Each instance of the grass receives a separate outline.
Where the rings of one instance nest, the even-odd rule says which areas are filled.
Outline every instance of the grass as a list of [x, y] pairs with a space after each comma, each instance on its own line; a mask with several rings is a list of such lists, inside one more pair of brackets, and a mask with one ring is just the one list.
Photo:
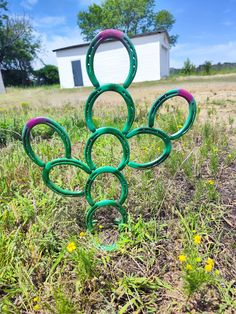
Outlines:
[[[84, 198], [64, 198], [51, 192], [43, 184], [40, 169], [30, 162], [23, 149], [21, 141], [22, 127], [28, 119], [39, 115], [51, 117], [65, 127], [73, 143], [73, 155], [84, 161], [83, 150], [90, 134], [85, 125], [83, 114], [84, 102], [91, 89], [69, 91], [56, 89], [13, 89], [0, 100], [0, 177], [0, 313], [7, 313], [150, 313], [232, 313], [236, 312], [235, 209], [235, 171], [236, 167], [235, 116], [234, 104], [236, 96], [233, 86], [234, 77], [216, 78], [209, 81], [177, 81], [178, 85], [190, 90], [196, 98], [199, 107], [197, 119], [191, 131], [174, 143], [171, 155], [163, 164], [151, 170], [139, 171], [126, 167], [123, 172], [129, 184], [129, 196], [124, 205], [129, 214], [128, 224], [123, 226], [120, 234], [112, 223], [118, 215], [114, 208], [104, 208], [96, 213], [97, 227], [95, 235], [85, 232], [84, 215], [88, 206]], [[147, 124], [147, 112], [156, 96], [163, 91], [174, 87], [176, 81], [167, 80], [159, 83], [138, 84], [131, 88], [137, 107], [136, 119], [133, 128]], [[126, 108], [122, 100], [112, 95], [103, 95], [96, 104], [94, 115], [99, 126], [110, 125], [122, 128], [126, 115]], [[59, 137], [46, 127], [35, 127], [32, 146], [45, 161], [64, 155], [63, 146]], [[120, 144], [111, 136], [103, 136], [95, 143], [93, 157], [96, 165], [118, 165], [122, 156]], [[173, 132], [179, 128], [186, 116], [186, 104], [179, 99], [177, 103], [170, 101], [160, 113], [156, 125], [169, 132]], [[137, 136], [131, 140], [132, 159], [138, 162], [146, 162], [157, 156], [162, 151], [162, 145], [155, 137]], [[79, 190], [86, 184], [87, 174], [67, 166], [53, 170], [51, 177], [59, 186]], [[107, 198], [118, 199], [121, 191], [118, 180], [111, 175], [103, 175], [96, 178], [92, 188], [92, 195], [96, 201]], [[96, 248], [95, 244], [97, 240], [110, 244], [117, 240], [120, 248], [113, 252], [105, 252]], [[206, 271], [205, 267], [210, 258], [215, 261], [210, 270]], [[200, 244], [195, 243], [195, 235], [201, 236]], [[181, 254], [187, 257], [182, 263], [178, 258]]]
[[181, 75], [184, 76], [206, 76], [215, 75], [222, 74], [220, 75], [229, 74], [235, 74], [236, 72], [236, 67], [231, 67], [233, 68], [225, 68], [220, 70], [212, 69], [211, 68], [210, 73], [206, 73], [206, 71], [194, 71], [189, 74], [185, 74], [180, 72], [172, 73], [171, 76], [173, 77], [177, 77]]

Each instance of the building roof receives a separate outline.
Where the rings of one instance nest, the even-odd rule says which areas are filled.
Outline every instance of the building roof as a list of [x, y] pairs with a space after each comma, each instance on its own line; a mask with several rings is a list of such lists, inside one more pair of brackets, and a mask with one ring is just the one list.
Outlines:
[[[151, 32], [145, 33], [132, 36], [130, 36], [130, 38], [134, 38], [143, 37], [154, 35], [162, 33], [164, 33], [166, 34], [169, 41], [170, 41], [170, 38], [168, 32], [164, 30], [161, 29], [153, 32]], [[53, 50], [53, 52], [55, 52], [65, 50], [76, 48], [79, 48], [88, 46], [91, 44], [88, 42], [86, 43], [85, 43], [69, 46], [56, 49]], [[112, 39], [111, 41], [116, 41]]]

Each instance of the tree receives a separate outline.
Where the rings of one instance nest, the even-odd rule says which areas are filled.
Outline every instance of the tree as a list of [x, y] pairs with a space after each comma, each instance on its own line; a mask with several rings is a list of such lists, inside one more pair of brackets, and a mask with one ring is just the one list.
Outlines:
[[212, 67], [212, 62], [210, 61], [205, 61], [203, 65], [202, 66], [204, 70], [206, 73], [207, 74], [209, 75]]
[[2, 20], [7, 18], [6, 14], [5, 13], [7, 10], [7, 2], [4, 0], [0, 0], [0, 27], [2, 24]]
[[[7, 2], [3, 0], [0, 0], [0, 27], [2, 26], [2, 22], [6, 16], [4, 13], [7, 9]], [[0, 66], [0, 93], [4, 93], [5, 91], [5, 87], [3, 81], [1, 70], [1, 64]]]
[[48, 85], [55, 84], [59, 83], [59, 78], [58, 69], [56, 66], [52, 65], [45, 65], [44, 67], [38, 70], [34, 71], [34, 75], [36, 79], [38, 85]]
[[[35, 37], [33, 28], [31, 24], [30, 20], [25, 17], [10, 17], [5, 14], [0, 13], [0, 66], [3, 70], [4, 78], [8, 82], [10, 76], [10, 82], [15, 74], [19, 79], [22, 75], [22, 80], [18, 80], [17, 84], [21, 84], [26, 85], [30, 83], [30, 76], [33, 74], [32, 63], [37, 56], [40, 48], [40, 41]], [[6, 1], [0, 0], [0, 9], [7, 10], [7, 5]]]
[[103, 21], [102, 14], [102, 9], [99, 5], [95, 4], [93, 4], [88, 7], [88, 12], [84, 11], [79, 12], [78, 15], [78, 24], [80, 28], [82, 31], [82, 35], [84, 35], [84, 38], [89, 41], [93, 39], [98, 29], [98, 25], [102, 25]]
[[182, 71], [183, 73], [189, 75], [193, 72], [195, 71], [195, 67], [191, 62], [189, 58], [187, 58], [184, 63], [184, 65]]
[[[163, 29], [169, 32], [171, 31], [176, 20], [174, 17], [169, 11], [165, 10], [160, 10], [162, 11], [157, 12], [154, 18], [155, 20], [155, 30], [159, 29]], [[173, 46], [177, 42], [178, 36], [179, 35], [171, 35], [170, 38], [170, 42]]]
[[[77, 18], [77, 23], [85, 40], [90, 41], [98, 31], [108, 28], [115, 28], [123, 31], [130, 36], [153, 31], [160, 29], [170, 31], [175, 23], [175, 19], [171, 13], [165, 10], [155, 12], [155, 0], [105, 0], [101, 5], [93, 4], [89, 6], [87, 11], [79, 11]], [[174, 45], [177, 40], [178, 35], [171, 35], [171, 44]]]
[[3, 13], [7, 11], [7, 1], [3, 0], [0, 0], [0, 25], [2, 20], [3, 19], [7, 17], [7, 16]]

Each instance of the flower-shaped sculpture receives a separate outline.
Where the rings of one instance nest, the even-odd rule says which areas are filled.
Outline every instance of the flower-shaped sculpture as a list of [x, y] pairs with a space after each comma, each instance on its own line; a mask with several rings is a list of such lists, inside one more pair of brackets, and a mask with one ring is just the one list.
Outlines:
[[[109, 29], [101, 32], [94, 38], [89, 47], [86, 58], [86, 66], [88, 75], [95, 89], [88, 98], [85, 108], [85, 118], [87, 126], [92, 133], [86, 144], [85, 151], [85, 156], [86, 164], [77, 159], [72, 157], [71, 150], [71, 143], [69, 137], [66, 132], [57, 122], [45, 117], [37, 117], [27, 122], [23, 130], [23, 144], [26, 152], [33, 162], [37, 165], [42, 168], [42, 178], [46, 185], [53, 191], [65, 196], [85, 196], [87, 201], [91, 207], [87, 212], [86, 217], [86, 226], [89, 231], [94, 230], [94, 223], [93, 216], [97, 209], [103, 207], [108, 206], [116, 208], [120, 212], [122, 219], [115, 224], [123, 224], [127, 222], [127, 213], [123, 206], [128, 194], [128, 184], [124, 176], [121, 171], [127, 166], [138, 169], [147, 169], [158, 165], [164, 161], [169, 155], [171, 151], [171, 141], [179, 138], [187, 132], [193, 123], [196, 115], [196, 104], [192, 95], [183, 89], [177, 89], [169, 91], [157, 98], [152, 106], [148, 116], [147, 126], [138, 128], [131, 130], [135, 117], [135, 106], [131, 96], [127, 89], [134, 79], [137, 69], [137, 57], [135, 49], [131, 41], [123, 32], [117, 30]], [[113, 84], [100, 85], [96, 77], [94, 70], [94, 59], [95, 53], [99, 45], [108, 39], [117, 39], [123, 43], [128, 52], [130, 61], [130, 67], [128, 76], [123, 85]], [[103, 127], [96, 129], [92, 116], [93, 106], [97, 98], [103, 93], [108, 91], [113, 91], [121, 95], [127, 105], [128, 113], [128, 117], [122, 130], [111, 127]], [[32, 128], [39, 124], [45, 124], [51, 127], [61, 138], [64, 144], [65, 150], [65, 157], [53, 160], [46, 163], [37, 156], [32, 148], [30, 141], [30, 135]], [[184, 124], [180, 130], [174, 134], [170, 135], [159, 129], [154, 128], [154, 122], [157, 111], [165, 101], [178, 95], [188, 101], [189, 107], [189, 114]], [[95, 142], [99, 137], [106, 134], [110, 134], [116, 137], [120, 142], [123, 149], [123, 157], [117, 168], [106, 166], [97, 168], [92, 159], [92, 149]], [[164, 143], [164, 149], [161, 155], [154, 160], [149, 162], [140, 164], [130, 160], [130, 152], [129, 139], [140, 134], [151, 134], [161, 139]], [[50, 177], [50, 173], [53, 168], [62, 165], [69, 165], [78, 167], [90, 175], [83, 191], [71, 191], [60, 187], [51, 181]], [[91, 188], [93, 183], [97, 176], [106, 173], [110, 173], [116, 176], [120, 182], [122, 189], [119, 201], [111, 200], [102, 200], [98, 202], [94, 201], [91, 195]], [[104, 249], [111, 250], [115, 248], [116, 244], [109, 246], [100, 246]]]

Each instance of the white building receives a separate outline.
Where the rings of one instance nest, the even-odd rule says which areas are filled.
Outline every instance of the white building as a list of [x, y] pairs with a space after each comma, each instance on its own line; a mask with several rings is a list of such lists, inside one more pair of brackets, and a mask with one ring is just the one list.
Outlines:
[[[136, 49], [138, 60], [138, 69], [134, 81], [135, 82], [149, 81], [158, 80], [169, 75], [169, 37], [167, 31], [158, 31], [134, 36], [131, 39]], [[95, 54], [94, 65], [95, 73], [100, 84], [109, 83], [120, 83], [124, 82], [129, 70], [129, 59], [127, 51], [120, 41], [114, 40], [110, 40], [102, 43], [98, 48]], [[82, 44], [66, 47], [53, 50], [56, 54], [58, 65], [60, 81], [61, 88], [71, 88], [79, 86], [92, 86], [86, 71], [86, 53], [89, 47], [89, 43]]]
[[2, 76], [1, 69], [0, 70], [0, 93], [5, 93], [5, 89]]

